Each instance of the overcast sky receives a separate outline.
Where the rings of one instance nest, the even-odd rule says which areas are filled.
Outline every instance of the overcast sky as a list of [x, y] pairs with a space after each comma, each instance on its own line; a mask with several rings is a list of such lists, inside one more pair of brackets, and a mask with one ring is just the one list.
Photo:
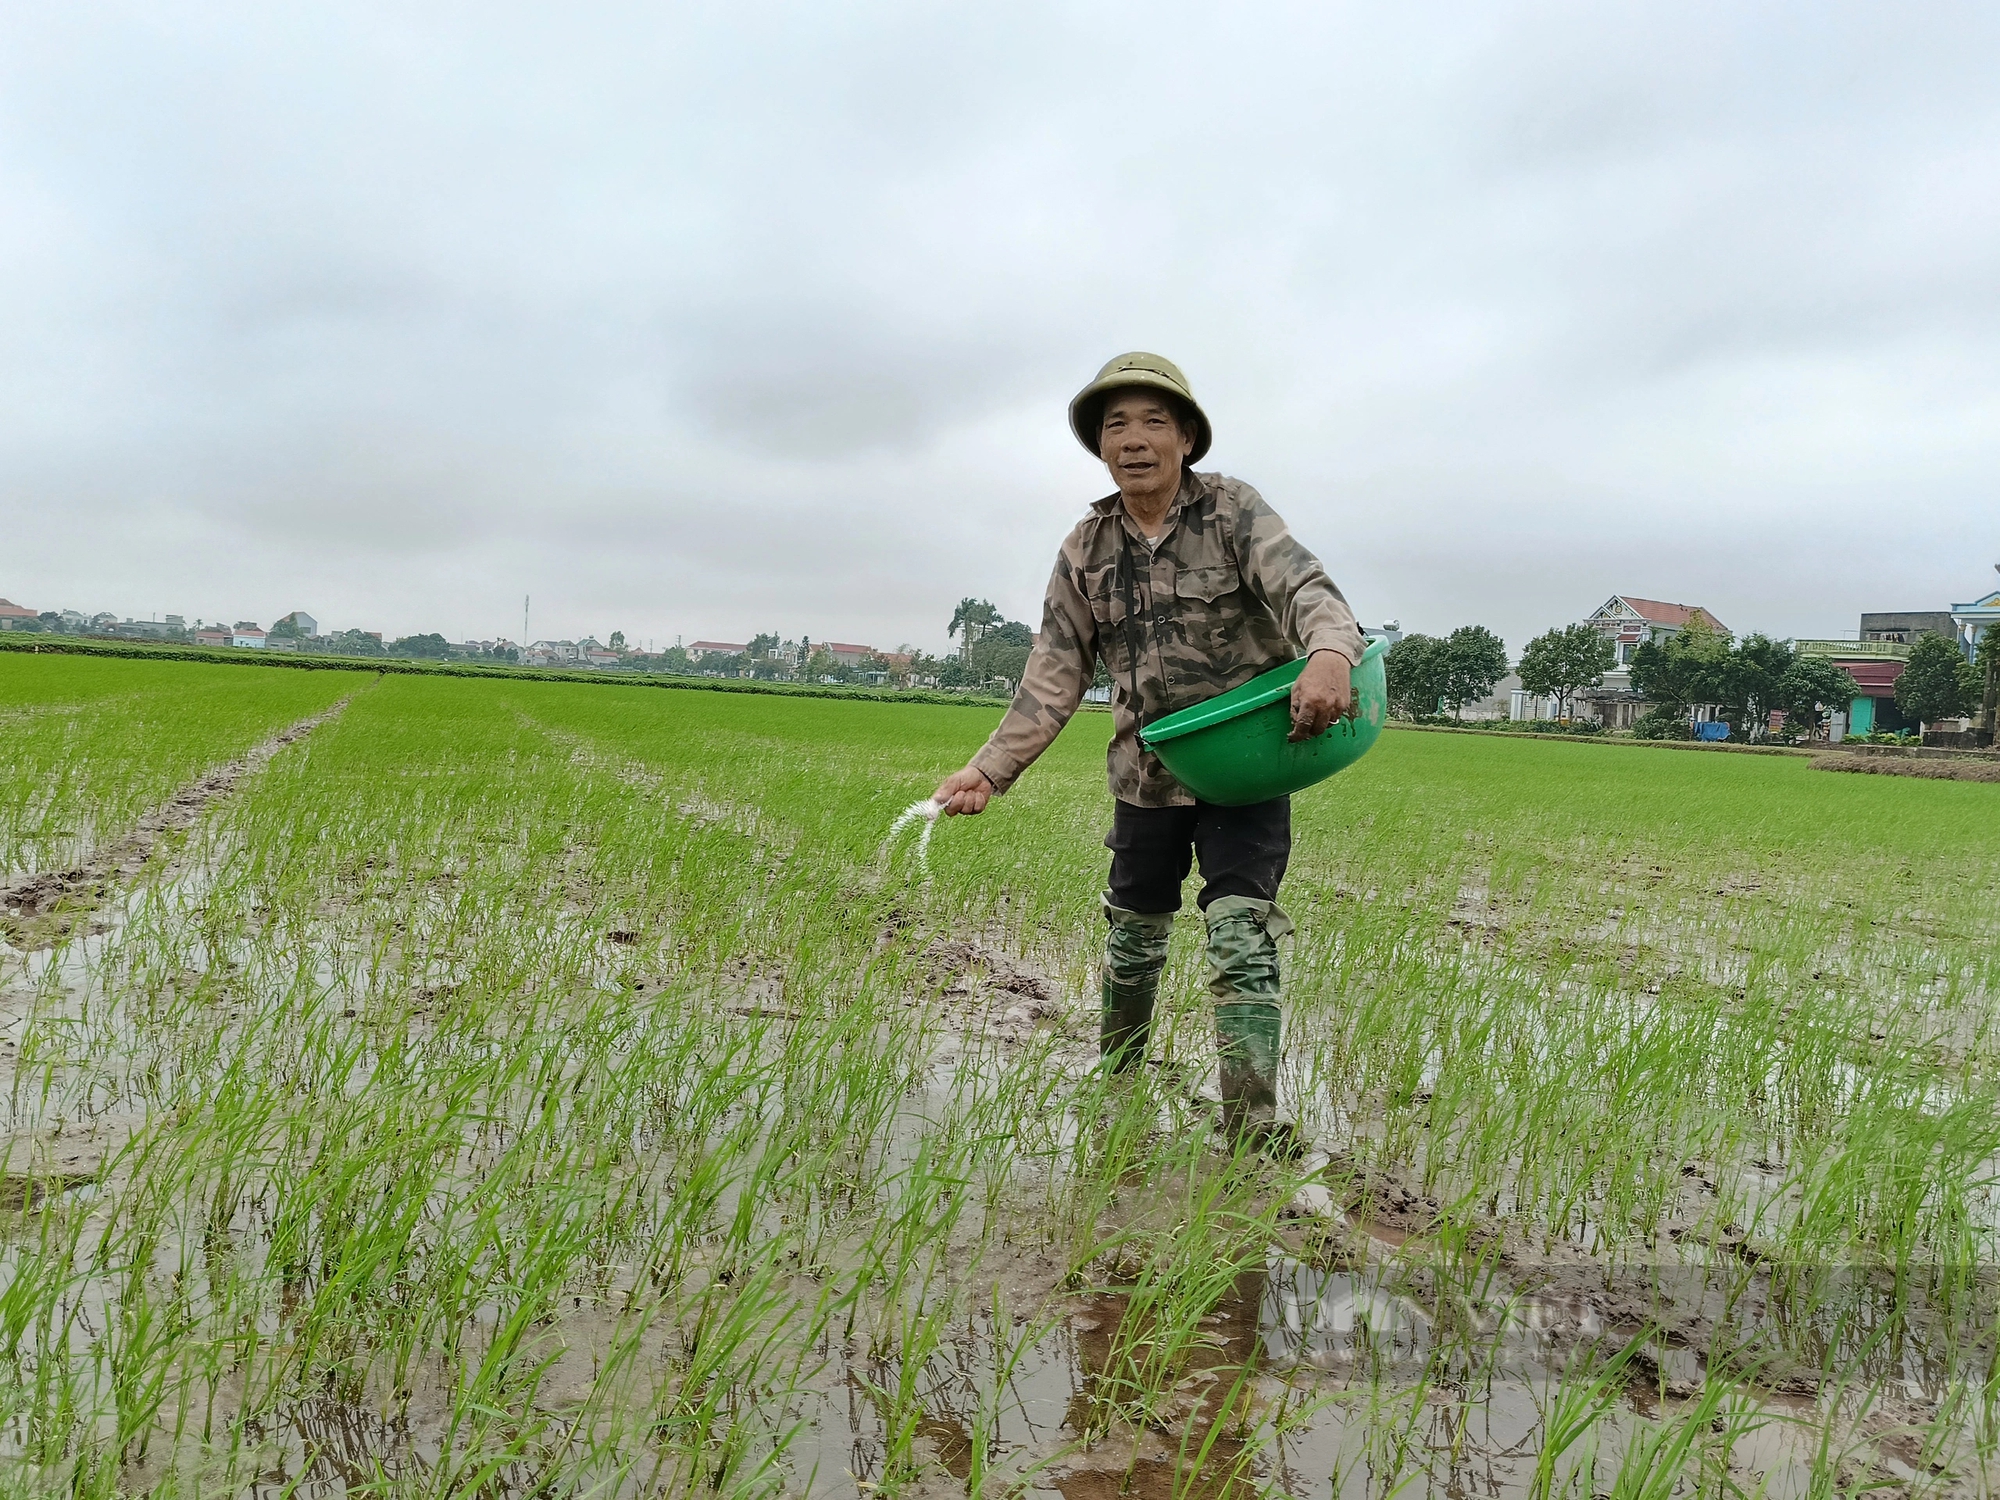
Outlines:
[[920, 5], [66, 5], [4, 0], [0, 42], [0, 594], [33, 606], [262, 621], [304, 607], [326, 627], [516, 637], [531, 593], [534, 636], [743, 639], [757, 631], [939, 649], [961, 595], [1033, 621], [1060, 537], [1109, 480], [1066, 432], [1066, 401], [1108, 356], [1146, 347], [1182, 363], [1218, 432], [1210, 466], [1254, 483], [1322, 557], [1364, 621], [1436, 632], [1479, 621], [1519, 644], [1621, 592], [1706, 606], [1732, 628], [1792, 636], [1852, 632], [1861, 609], [1937, 608], [1993, 586], [2000, 514], [2000, 6], [1982, 4]]

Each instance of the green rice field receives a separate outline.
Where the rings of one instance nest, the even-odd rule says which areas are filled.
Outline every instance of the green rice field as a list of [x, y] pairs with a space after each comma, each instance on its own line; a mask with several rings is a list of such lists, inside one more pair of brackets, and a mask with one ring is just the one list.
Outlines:
[[0, 1495], [572, 1495], [1563, 1497], [1989, 1495], [1999, 1482], [2000, 785], [1816, 772], [1804, 759], [1392, 731], [1356, 769], [1296, 797], [1287, 951], [1287, 1106], [1320, 1149], [1291, 1164], [1221, 1150], [1198, 921], [1180, 923], [1149, 1066], [1134, 1080], [1093, 1074], [1109, 716], [1086, 713], [986, 816], [939, 825], [923, 860], [891, 821], [980, 744], [993, 710], [586, 685], [0, 654], [0, 882], [79, 865], [220, 765], [244, 765], [123, 866], [45, 910], [0, 908]]

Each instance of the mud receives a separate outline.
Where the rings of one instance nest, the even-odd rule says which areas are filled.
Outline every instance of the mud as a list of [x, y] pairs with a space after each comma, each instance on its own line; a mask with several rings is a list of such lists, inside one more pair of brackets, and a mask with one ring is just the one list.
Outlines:
[[994, 945], [977, 939], [935, 938], [922, 949], [921, 962], [926, 977], [935, 988], [937, 1011], [948, 1032], [955, 1033], [960, 1044], [975, 1038], [1021, 1043], [1037, 1032], [1055, 1032], [1066, 1044], [1063, 1060], [1080, 1070], [1095, 1062], [1095, 1015], [1086, 1019], [1082, 1007], [1066, 997], [1060, 985], [1037, 966]]
[[344, 710], [350, 698], [343, 697], [323, 711], [294, 723], [228, 763], [209, 772], [142, 817], [133, 829], [72, 869], [19, 876], [0, 889], [0, 935], [18, 950], [35, 951], [50, 948], [79, 927], [92, 922], [93, 916], [118, 889], [133, 882], [154, 859], [163, 841], [190, 828], [216, 804], [233, 793], [245, 778], [258, 773], [278, 751], [308, 735]]
[[1810, 763], [1811, 770], [1992, 783], [2000, 783], [2000, 764], [1987, 764], [1975, 761], [1935, 760], [1909, 760], [1889, 758], [1862, 758], [1847, 754], [1836, 753], [1815, 756]]

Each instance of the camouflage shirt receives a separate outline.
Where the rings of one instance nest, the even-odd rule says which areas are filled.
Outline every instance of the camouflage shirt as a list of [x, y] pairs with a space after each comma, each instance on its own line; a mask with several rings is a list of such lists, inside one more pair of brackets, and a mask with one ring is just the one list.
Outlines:
[[1191, 805], [1195, 800], [1137, 740], [1140, 726], [1229, 690], [1302, 654], [1330, 647], [1357, 664], [1365, 646], [1353, 614], [1316, 557], [1293, 538], [1285, 523], [1251, 486], [1222, 475], [1188, 473], [1166, 516], [1156, 547], [1151, 547], [1116, 493], [1097, 501], [1064, 541], [1048, 586], [1041, 631], [1011, 707], [972, 763], [1003, 793], [1048, 746], [1076, 709], [1101, 657], [1111, 678], [1115, 734], [1108, 751], [1109, 786], [1115, 799], [1143, 806]]

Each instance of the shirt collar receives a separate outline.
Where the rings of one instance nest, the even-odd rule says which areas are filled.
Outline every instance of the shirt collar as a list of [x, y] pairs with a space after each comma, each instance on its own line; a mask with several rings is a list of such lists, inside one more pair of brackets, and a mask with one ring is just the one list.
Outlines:
[[[1206, 491], [1206, 483], [1195, 471], [1184, 467], [1181, 485], [1163, 523], [1166, 530], [1171, 528], [1179, 512]], [[1097, 515], [1107, 517], [1123, 515], [1121, 495], [1115, 491], [1092, 503], [1091, 510]]]

